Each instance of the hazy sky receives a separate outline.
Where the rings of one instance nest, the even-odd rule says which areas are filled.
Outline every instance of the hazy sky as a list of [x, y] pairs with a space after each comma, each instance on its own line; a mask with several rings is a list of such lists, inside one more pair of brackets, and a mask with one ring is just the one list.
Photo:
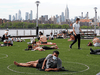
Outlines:
[[[90, 18], [94, 17], [95, 13], [94, 14], [94, 9], [92, 8], [96, 7], [98, 8], [97, 13], [98, 11], [98, 16], [100, 16], [100, 0], [40, 0], [41, 4], [40, 2], [39, 9], [39, 17], [42, 15], [49, 15], [49, 17], [53, 16], [57, 15], [55, 14], [61, 15], [62, 12], [65, 12], [66, 5], [68, 5], [69, 9], [69, 16], [70, 18], [74, 18], [76, 16], [80, 16], [82, 11], [84, 16], [85, 16], [87, 12], [89, 12], [89, 16]], [[30, 12], [30, 10], [33, 10], [33, 18], [36, 18], [36, 3], [35, 5], [36, 0], [0, 0], [0, 18], [4, 19], [2, 18], [4, 18], [8, 19], [9, 17], [9, 15], [15, 15], [16, 12], [17, 14], [19, 9], [20, 9], [22, 14], [22, 18], [25, 19], [25, 12]]]

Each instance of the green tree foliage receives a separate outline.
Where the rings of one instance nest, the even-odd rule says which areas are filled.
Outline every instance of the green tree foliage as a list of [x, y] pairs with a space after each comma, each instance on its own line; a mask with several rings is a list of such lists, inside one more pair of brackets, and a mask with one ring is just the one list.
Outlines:
[[[9, 23], [4, 23], [0, 25], [0, 28], [11, 28], [9, 29], [14, 28], [16, 29], [19, 28], [23, 29], [24, 28], [28, 29], [29, 27], [29, 29], [34, 28], [36, 28], [36, 24], [34, 23], [20, 22], [7, 22]], [[67, 29], [65, 28], [69, 29], [71, 27], [67, 24], [60, 25], [56, 24], [39, 24], [39, 28], [44, 29]], [[83, 29], [93, 29], [95, 27], [93, 26], [86, 26], [84, 25], [80, 27]], [[98, 25], [97, 28], [99, 28]]]

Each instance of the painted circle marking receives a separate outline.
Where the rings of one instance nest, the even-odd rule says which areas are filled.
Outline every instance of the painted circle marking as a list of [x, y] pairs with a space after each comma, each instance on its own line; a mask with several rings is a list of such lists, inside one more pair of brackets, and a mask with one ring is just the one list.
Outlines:
[[1, 54], [0, 52], [0, 55], [5, 55], [5, 57], [0, 57], [0, 59], [3, 59], [8, 57], [8, 55], [6, 54]]
[[[69, 72], [65, 73], [59, 73], [60, 75], [63, 74], [71, 74], [75, 73], [84, 72], [88, 70], [89, 70], [89, 66], [86, 65], [86, 64], [75, 62], [67, 62], [63, 61], [63, 63], [73, 63], [85, 66], [86, 67], [88, 68], [81, 71], [73, 72], [67, 73]], [[7, 66], [7, 70], [8, 68], [9, 70], [17, 73], [30, 74], [42, 74], [40, 73], [31, 73], [25, 72], [21, 72], [11, 69], [10, 70], [10, 66], [14, 65], [15, 64], [10, 64], [12, 65]], [[52, 75], [54, 75], [53, 73]], [[48, 73], [48, 75], [49, 75], [49, 74]]]

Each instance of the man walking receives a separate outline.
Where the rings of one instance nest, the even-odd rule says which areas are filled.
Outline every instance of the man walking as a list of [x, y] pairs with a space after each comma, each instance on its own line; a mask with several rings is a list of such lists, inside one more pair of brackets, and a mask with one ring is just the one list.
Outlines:
[[[75, 23], [73, 25], [73, 31], [75, 39], [74, 41], [70, 46], [71, 50], [72, 48], [72, 47], [77, 41], [78, 38], [78, 49], [82, 49], [80, 47], [80, 32], [82, 32], [80, 26], [80, 20], [81, 19], [77, 18]], [[83, 34], [84, 34], [84, 33], [83, 32]]]

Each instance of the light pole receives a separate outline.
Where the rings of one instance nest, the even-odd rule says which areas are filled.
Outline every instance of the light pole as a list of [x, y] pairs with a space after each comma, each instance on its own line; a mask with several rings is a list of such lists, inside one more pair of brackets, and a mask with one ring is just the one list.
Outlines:
[[96, 34], [96, 30], [97, 18], [97, 7], [94, 7], [95, 13], [95, 20], [94, 18], [95, 26], [94, 31]]
[[34, 2], [36, 3], [37, 7], [37, 14], [36, 25], [36, 35], [38, 38], [38, 29], [39, 31], [38, 22], [38, 7], [40, 3], [39, 1]]

